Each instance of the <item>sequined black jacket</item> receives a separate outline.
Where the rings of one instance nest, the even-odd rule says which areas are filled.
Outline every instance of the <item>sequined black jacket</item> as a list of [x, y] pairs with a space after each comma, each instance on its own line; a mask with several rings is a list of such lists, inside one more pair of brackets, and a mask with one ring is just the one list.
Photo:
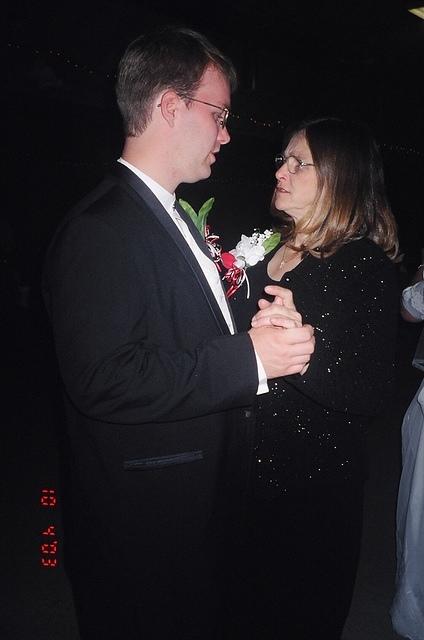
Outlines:
[[[332, 482], [364, 474], [362, 435], [371, 417], [383, 411], [393, 389], [396, 333], [398, 319], [399, 289], [395, 266], [375, 243], [368, 240], [358, 240], [345, 245], [335, 255], [323, 260], [308, 256], [293, 270], [284, 274], [280, 284], [292, 290], [297, 310], [302, 314], [303, 321], [315, 327], [316, 347], [307, 372], [270, 381], [270, 392], [257, 398], [255, 409], [257, 425], [254, 446], [258, 484], [276, 490], [286, 491], [289, 485], [313, 481]], [[250, 299], [246, 300], [246, 288], [240, 288], [233, 300], [233, 309], [239, 330], [247, 328], [265, 284], [275, 284], [267, 274], [267, 265], [273, 254], [268, 254], [264, 260], [247, 272], [251, 288]]]

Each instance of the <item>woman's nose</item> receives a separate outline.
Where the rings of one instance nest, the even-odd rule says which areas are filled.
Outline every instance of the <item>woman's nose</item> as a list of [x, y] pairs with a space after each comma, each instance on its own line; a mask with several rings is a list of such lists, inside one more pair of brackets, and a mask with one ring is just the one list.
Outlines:
[[283, 178], [287, 178], [289, 173], [287, 169], [287, 163], [284, 163], [276, 170], [275, 175], [276, 179], [279, 180]]

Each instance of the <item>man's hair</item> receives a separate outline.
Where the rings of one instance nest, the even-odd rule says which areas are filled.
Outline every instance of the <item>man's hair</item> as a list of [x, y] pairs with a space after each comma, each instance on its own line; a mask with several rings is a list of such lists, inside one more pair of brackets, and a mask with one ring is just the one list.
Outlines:
[[123, 120], [125, 135], [135, 136], [143, 132], [150, 120], [155, 107], [154, 100], [161, 91], [171, 89], [180, 95], [189, 95], [196, 91], [208, 66], [213, 66], [228, 80], [231, 91], [235, 90], [237, 82], [236, 72], [230, 60], [225, 56], [201, 34], [184, 27], [165, 26], [140, 36], [129, 44], [119, 64], [116, 88], [117, 101]]
[[309, 215], [304, 216], [296, 225], [291, 217], [276, 210], [272, 201], [272, 212], [279, 220], [283, 238], [290, 243], [298, 233], [306, 233], [305, 250], [315, 255], [329, 256], [336, 252], [341, 246], [353, 240], [364, 238], [369, 238], [382, 248], [390, 258], [395, 259], [398, 249], [397, 226], [386, 195], [382, 160], [378, 146], [372, 134], [364, 124], [342, 120], [337, 118], [323, 118], [303, 121], [289, 128], [286, 133], [284, 150], [293, 137], [303, 134], [310, 149], [317, 176], [318, 186], [317, 195]]

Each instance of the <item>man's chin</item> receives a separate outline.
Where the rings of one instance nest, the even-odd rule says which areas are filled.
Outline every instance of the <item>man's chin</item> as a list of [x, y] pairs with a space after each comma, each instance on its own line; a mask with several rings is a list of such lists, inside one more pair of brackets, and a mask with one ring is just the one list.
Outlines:
[[202, 169], [196, 172], [196, 175], [190, 176], [192, 177], [188, 177], [183, 181], [186, 183], [192, 184], [206, 179], [209, 178], [212, 172], [211, 170], [211, 166], [207, 165], [208, 166], [203, 166]]

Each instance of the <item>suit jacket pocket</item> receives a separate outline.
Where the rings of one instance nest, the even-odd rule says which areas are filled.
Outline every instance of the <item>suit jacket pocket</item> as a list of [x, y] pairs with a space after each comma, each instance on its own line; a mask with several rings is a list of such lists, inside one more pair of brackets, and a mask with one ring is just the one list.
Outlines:
[[151, 470], [163, 468], [171, 466], [189, 463], [201, 460], [204, 458], [204, 452], [201, 450], [196, 450], [194, 451], [184, 452], [171, 455], [145, 458], [126, 460], [123, 463], [124, 470], [132, 471], [139, 470]]

